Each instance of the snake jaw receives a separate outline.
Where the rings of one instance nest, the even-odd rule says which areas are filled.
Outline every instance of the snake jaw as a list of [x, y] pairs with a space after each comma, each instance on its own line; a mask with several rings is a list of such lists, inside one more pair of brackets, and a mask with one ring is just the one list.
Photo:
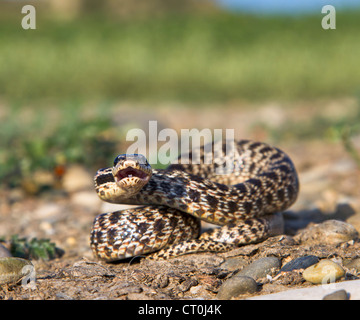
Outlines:
[[115, 181], [119, 182], [120, 181], [124, 179], [131, 178], [137, 178], [141, 180], [145, 180], [149, 178], [149, 175], [145, 172], [132, 167], [126, 167], [128, 168], [118, 170], [115, 175]]
[[128, 167], [124, 169], [115, 170], [113, 171], [117, 171], [113, 173], [115, 181], [119, 187], [128, 185], [133, 184], [142, 184], [144, 185], [149, 182], [150, 176], [148, 173], [138, 169], [132, 167]]
[[118, 186], [120, 188], [129, 196], [136, 193], [146, 185], [150, 179], [152, 174], [151, 167], [148, 165], [140, 163], [137, 158], [132, 160], [127, 159], [116, 164], [113, 168], [113, 174], [115, 182]]

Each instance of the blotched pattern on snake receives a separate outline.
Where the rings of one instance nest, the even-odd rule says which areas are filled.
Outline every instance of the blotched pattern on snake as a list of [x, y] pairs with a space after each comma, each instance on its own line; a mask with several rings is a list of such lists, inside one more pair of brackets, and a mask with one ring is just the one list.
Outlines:
[[[298, 177], [293, 162], [284, 152], [265, 143], [242, 140], [233, 143], [222, 141], [203, 146], [188, 154], [183, 155], [166, 169], [162, 170], [152, 169], [143, 155], [120, 155], [116, 157], [113, 167], [98, 170], [94, 178], [96, 191], [102, 200], [114, 203], [145, 205], [137, 208], [101, 214], [95, 218], [91, 234], [91, 246], [96, 257], [108, 261], [112, 261], [152, 253], [149, 257], [155, 259], [164, 259], [189, 253], [207, 251], [225, 251], [240, 245], [263, 241], [268, 237], [282, 233], [282, 218], [279, 214], [295, 202], [299, 189]], [[200, 220], [222, 226], [200, 235]], [[184, 159], [188, 159], [187, 164], [182, 164]]]

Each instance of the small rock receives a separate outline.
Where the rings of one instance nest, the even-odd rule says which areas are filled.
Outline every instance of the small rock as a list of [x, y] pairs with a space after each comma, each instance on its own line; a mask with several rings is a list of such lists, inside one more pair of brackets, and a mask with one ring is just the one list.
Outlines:
[[324, 300], [349, 300], [349, 295], [346, 290], [342, 289], [343, 290], [338, 290], [334, 292], [324, 296], [323, 299]]
[[303, 274], [303, 278], [308, 281], [314, 284], [323, 284], [332, 283], [344, 276], [345, 272], [343, 268], [338, 264], [328, 259], [324, 259], [316, 264], [311, 266], [304, 270]]
[[74, 300], [76, 299], [71, 296], [61, 292], [59, 292], [55, 294], [55, 299], [58, 300]]
[[166, 275], [162, 274], [158, 274], [157, 276], [156, 274], [154, 281], [152, 282], [152, 286], [156, 288], [164, 288], [168, 286], [169, 282], [169, 277]]
[[217, 299], [222, 300], [227, 300], [237, 296], [241, 294], [252, 293], [256, 292], [258, 289], [257, 283], [256, 282], [253, 278], [245, 276], [233, 276], [233, 277], [224, 282], [219, 289], [217, 296]]
[[201, 300], [209, 300], [213, 299], [213, 296], [205, 286], [198, 284], [200, 285], [195, 286], [190, 288], [189, 293], [193, 296], [190, 298], [194, 299]]
[[199, 285], [197, 280], [192, 278], [188, 278], [178, 286], [178, 288], [181, 292], [185, 292], [189, 290], [191, 287]]
[[132, 285], [130, 286], [128, 286], [117, 289], [116, 290], [117, 295], [119, 296], [132, 293], [142, 293], [143, 291], [143, 290], [140, 286]]
[[268, 275], [272, 276], [273, 275], [279, 270], [281, 266], [281, 260], [275, 257], [264, 257], [266, 258], [261, 258], [255, 261], [241, 270], [241, 271], [236, 274], [235, 276], [244, 276], [251, 277], [255, 280], [264, 277]]
[[305, 269], [314, 264], [318, 262], [319, 262], [319, 258], [313, 255], [310, 255], [306, 256], [300, 257], [291, 261], [286, 264], [281, 268], [280, 272], [285, 272], [302, 269]]
[[305, 230], [295, 237], [302, 242], [317, 243], [332, 245], [337, 245], [348, 241], [357, 239], [359, 234], [355, 228], [350, 224], [342, 221], [336, 220], [328, 220], [322, 223], [313, 225], [305, 229]]
[[204, 289], [203, 286], [199, 285], [195, 286], [194, 286], [189, 289], [190, 293], [194, 295], [199, 295], [199, 291], [200, 292]]
[[243, 268], [245, 266], [246, 262], [246, 260], [242, 257], [234, 257], [232, 258], [227, 258], [225, 262], [221, 264], [221, 268], [224, 269], [231, 271], [232, 271]]
[[356, 258], [352, 260], [347, 262], [345, 265], [348, 269], [355, 269], [358, 273], [360, 270], [360, 258]]
[[33, 268], [33, 264], [28, 260], [20, 258], [10, 257], [5, 258], [0, 258], [0, 285], [3, 284], [16, 283], [25, 276], [29, 274]]

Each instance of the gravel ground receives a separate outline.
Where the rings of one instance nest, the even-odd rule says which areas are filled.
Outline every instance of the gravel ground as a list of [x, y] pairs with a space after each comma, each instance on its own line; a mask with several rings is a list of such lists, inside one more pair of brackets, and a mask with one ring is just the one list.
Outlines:
[[[95, 260], [89, 246], [90, 229], [94, 218], [97, 214], [116, 208], [100, 201], [94, 191], [92, 179], [93, 173], [80, 166], [68, 167], [61, 183], [55, 182], [48, 172], [35, 172], [32, 183], [51, 183], [53, 187], [37, 196], [29, 194], [26, 184], [22, 188], [8, 189], [2, 186], [0, 197], [0, 235], [6, 239], [15, 234], [28, 238], [48, 238], [65, 252], [62, 256], [49, 261], [32, 260], [36, 274], [35, 286], [10, 283], [0, 285], [0, 299], [126, 299], [130, 300], [151, 299], [241, 299], [275, 293], [298, 288], [315, 288], [317, 284], [305, 279], [303, 273], [309, 266], [309, 259], [314, 259], [312, 265], [318, 261], [328, 260], [340, 267], [339, 275], [336, 279], [337, 283], [359, 279], [360, 273], [360, 244], [357, 236], [360, 231], [360, 169], [341, 144], [317, 139], [307, 141], [290, 139], [278, 146], [291, 156], [299, 172], [301, 187], [300, 195], [295, 205], [284, 213], [286, 234], [269, 239], [262, 243], [241, 247], [225, 253], [213, 253], [193, 254], [165, 261], [158, 262], [139, 258], [108, 264]], [[300, 122], [309, 119], [303, 113], [305, 109], [314, 114], [316, 109], [300, 104], [286, 110], [275, 103], [256, 109], [247, 108], [240, 112], [232, 106], [222, 109], [199, 109], [193, 112], [181, 109], [159, 108], [151, 119], [158, 119], [161, 126], [180, 129], [183, 122], [186, 128], [204, 128], [207, 121], [210, 128], [236, 128], [236, 137], [269, 141], [268, 133], [260, 126], [254, 125], [256, 119], [265, 119], [278, 126], [297, 115]], [[140, 125], [146, 125], [151, 116], [145, 112], [129, 111], [128, 117], [137, 119]], [[302, 257], [296, 264], [296, 268], [286, 271], [282, 270], [286, 264]], [[335, 109], [334, 103], [328, 103], [323, 111]], [[4, 242], [0, 254], [4, 255], [8, 243]], [[355, 144], [360, 150], [360, 138], [355, 136]], [[115, 119], [118, 125], [129, 119]], [[267, 258], [273, 258], [274, 265], [269, 266]], [[339, 105], [352, 106], [346, 101], [341, 101]]]

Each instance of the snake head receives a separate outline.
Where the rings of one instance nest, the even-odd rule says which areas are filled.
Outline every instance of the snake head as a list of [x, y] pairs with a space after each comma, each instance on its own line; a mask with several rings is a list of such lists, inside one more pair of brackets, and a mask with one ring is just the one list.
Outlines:
[[152, 169], [144, 155], [138, 154], [121, 154], [116, 157], [114, 161], [114, 165], [112, 171], [114, 178], [116, 184], [122, 189], [130, 196], [138, 192], [147, 184], [151, 177], [152, 173]]

